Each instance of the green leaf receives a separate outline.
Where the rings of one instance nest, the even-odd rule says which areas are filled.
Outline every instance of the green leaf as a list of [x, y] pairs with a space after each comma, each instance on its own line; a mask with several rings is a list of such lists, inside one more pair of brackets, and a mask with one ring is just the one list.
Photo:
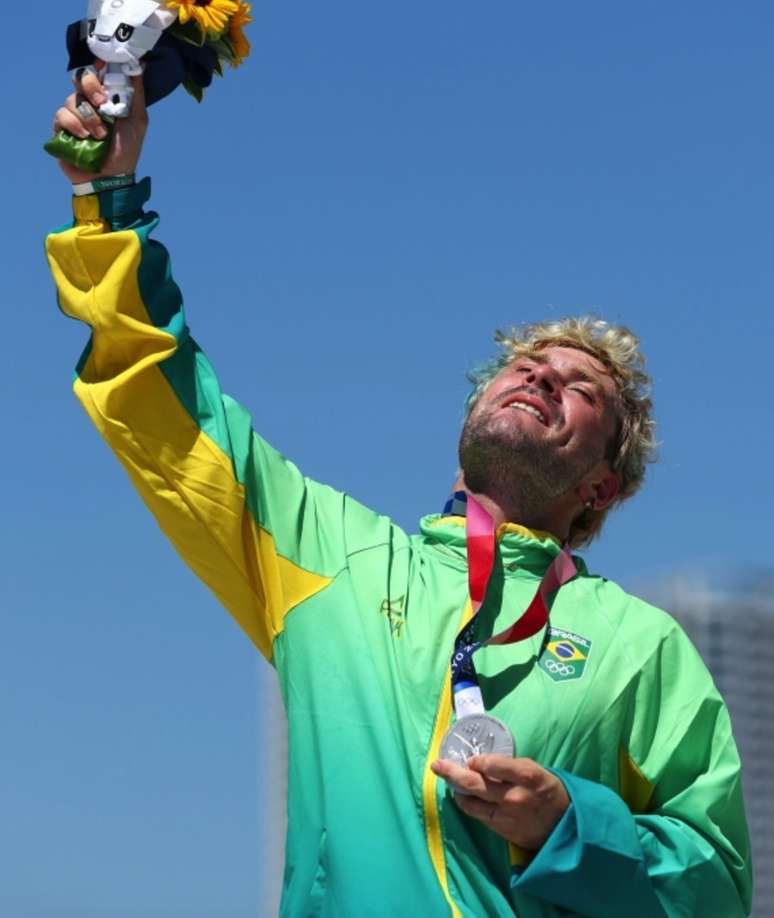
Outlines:
[[178, 22], [170, 28], [170, 32], [173, 36], [193, 45], [200, 47], [205, 44], [206, 34], [202, 28], [192, 19], [183, 25]]
[[201, 102], [204, 95], [203, 89], [192, 78], [187, 76], [184, 79], [182, 84], [188, 93], [195, 98], [197, 102]]
[[235, 50], [233, 42], [230, 35], [224, 35], [222, 41], [223, 44], [228, 51], [232, 56], [235, 56]]
[[228, 62], [235, 61], [236, 55], [233, 44], [229, 38], [224, 36], [216, 42], [212, 42], [211, 46], [218, 56], [219, 59], [224, 59]]

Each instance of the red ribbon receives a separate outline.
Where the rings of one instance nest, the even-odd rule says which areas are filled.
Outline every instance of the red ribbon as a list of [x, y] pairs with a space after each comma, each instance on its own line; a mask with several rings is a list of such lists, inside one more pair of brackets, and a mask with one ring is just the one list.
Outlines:
[[[466, 525], [469, 591], [474, 614], [477, 614], [484, 600], [494, 564], [496, 540], [496, 529], [493, 518], [472, 496], [467, 495], [467, 518]], [[535, 595], [526, 610], [511, 626], [482, 642], [482, 646], [495, 644], [500, 645], [518, 642], [532, 636], [545, 628], [549, 617], [548, 600], [550, 595], [575, 576], [578, 570], [566, 543], [546, 571]]]

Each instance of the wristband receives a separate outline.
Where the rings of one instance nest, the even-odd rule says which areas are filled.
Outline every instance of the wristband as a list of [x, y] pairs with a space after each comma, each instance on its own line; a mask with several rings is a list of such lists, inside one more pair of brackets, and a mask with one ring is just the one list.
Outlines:
[[131, 186], [135, 184], [135, 173], [101, 177], [90, 181], [73, 185], [73, 194], [76, 196], [82, 196], [101, 193], [99, 192], [110, 191]]

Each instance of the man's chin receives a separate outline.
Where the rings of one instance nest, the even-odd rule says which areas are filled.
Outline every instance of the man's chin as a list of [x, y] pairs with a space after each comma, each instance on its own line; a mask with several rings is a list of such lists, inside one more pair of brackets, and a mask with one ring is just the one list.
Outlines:
[[541, 439], [521, 435], [517, 437], [496, 435], [494, 431], [470, 431], [460, 439], [459, 462], [467, 490], [527, 508], [544, 508], [574, 487], [583, 476], [584, 470], [572, 467], [558, 457], [555, 449]]

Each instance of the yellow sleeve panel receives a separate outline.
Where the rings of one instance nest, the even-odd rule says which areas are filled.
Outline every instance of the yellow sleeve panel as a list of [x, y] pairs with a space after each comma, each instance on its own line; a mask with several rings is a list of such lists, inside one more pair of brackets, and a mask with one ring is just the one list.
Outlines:
[[633, 814], [643, 814], [647, 812], [654, 790], [654, 786], [644, 775], [625, 748], [621, 746], [619, 750], [619, 793]]
[[[278, 553], [272, 533], [258, 522], [247, 501], [245, 485], [236, 477], [234, 460], [185, 407], [164, 362], [175, 355], [181, 342], [169, 328], [185, 326], [181, 319], [157, 328], [141, 295], [139, 277], [144, 250], [140, 234], [132, 230], [109, 232], [106, 223], [82, 204], [82, 223], [48, 238], [47, 251], [64, 313], [90, 324], [94, 335], [73, 388], [99, 431], [124, 466], [141, 497], [185, 561], [218, 597], [266, 658], [271, 659], [273, 641], [281, 631], [288, 612], [329, 584], [333, 578], [313, 573]], [[183, 385], [194, 389], [200, 380], [182, 379]]]

